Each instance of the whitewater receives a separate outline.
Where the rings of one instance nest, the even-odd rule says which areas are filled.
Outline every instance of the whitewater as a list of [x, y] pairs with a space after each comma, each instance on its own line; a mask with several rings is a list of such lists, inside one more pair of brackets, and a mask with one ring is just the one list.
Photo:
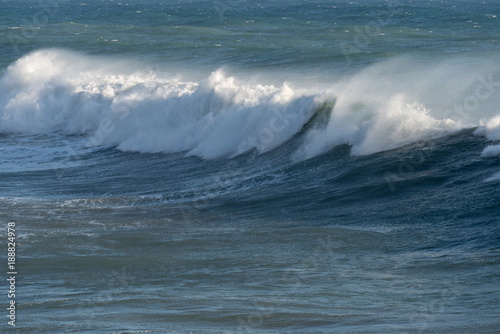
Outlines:
[[[395, 148], [427, 138], [433, 138], [466, 128], [479, 127], [476, 133], [499, 141], [500, 65], [492, 58], [464, 66], [462, 59], [451, 59], [430, 64], [410, 58], [400, 58], [376, 64], [350, 76], [342, 78], [330, 78], [331, 82], [323, 87], [308, 88], [299, 81], [284, 82], [279, 86], [251, 79], [246, 81], [218, 69], [199, 82], [185, 80], [180, 73], [158, 73], [141, 69], [139, 65], [55, 49], [46, 49], [28, 54], [8, 67], [0, 82], [1, 119], [0, 130], [4, 133], [40, 134], [56, 132], [86, 135], [85, 146], [110, 145], [124, 151], [177, 153], [182, 152], [208, 159], [231, 157], [256, 149], [260, 153], [265, 153], [292, 139], [301, 140], [301, 145], [295, 155], [297, 159], [310, 158], [323, 153], [338, 145], [349, 144], [356, 155], [369, 154]], [[493, 147], [485, 150], [486, 156], [496, 152]]]

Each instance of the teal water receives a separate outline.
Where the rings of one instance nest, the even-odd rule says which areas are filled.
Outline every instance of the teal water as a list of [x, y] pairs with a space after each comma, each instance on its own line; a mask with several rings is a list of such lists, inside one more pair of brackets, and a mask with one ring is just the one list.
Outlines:
[[[499, 332], [500, 280], [500, 115], [500, 4], [496, 1], [218, 1], [0, 1], [0, 223], [17, 222], [17, 295], [16, 331], [28, 333], [493, 333]], [[12, 330], [5, 319], [1, 331]]]
[[415, 54], [430, 59], [437, 56], [490, 54], [495, 55], [499, 48], [498, 33], [498, 5], [494, 0], [481, 3], [462, 1], [432, 1], [428, 2], [382, 1], [347, 2], [341, 1], [170, 1], [159, 2], [137, 1], [95, 1], [77, 2], [48, 0], [39, 2], [17, 1], [2, 1], [0, 35], [2, 39], [2, 60], [6, 66], [27, 52], [49, 47], [61, 47], [90, 54], [121, 55], [155, 63], [175, 64], [184, 68], [192, 65], [205, 66], [212, 70], [220, 66], [249, 67], [256, 70], [300, 67], [310, 71], [339, 70], [347, 66], [362, 66], [399, 55]]

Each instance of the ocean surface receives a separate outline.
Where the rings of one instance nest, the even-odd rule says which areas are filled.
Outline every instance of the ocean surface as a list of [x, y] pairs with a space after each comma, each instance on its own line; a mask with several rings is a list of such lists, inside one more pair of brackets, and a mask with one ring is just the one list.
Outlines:
[[[229, 333], [500, 333], [500, 1], [445, 0], [439, 1], [209, 0], [82, 0], [0, 1], [0, 221], [2, 253], [2, 333]], [[8, 326], [7, 222], [16, 222], [16, 327]]]

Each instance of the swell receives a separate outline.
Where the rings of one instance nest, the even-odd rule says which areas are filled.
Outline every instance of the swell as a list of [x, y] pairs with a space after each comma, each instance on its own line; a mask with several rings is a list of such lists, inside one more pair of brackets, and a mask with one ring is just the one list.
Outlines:
[[349, 145], [338, 146], [326, 153], [304, 161], [291, 162], [286, 156], [294, 152], [296, 141], [291, 141], [279, 148], [262, 155], [246, 154], [230, 159], [203, 160], [196, 157], [183, 158], [182, 154], [175, 155], [122, 152], [112, 149], [94, 151], [88, 162], [80, 161], [63, 170], [46, 170], [22, 173], [2, 174], [2, 196], [0, 200], [8, 212], [21, 212], [29, 216], [33, 210], [46, 210], [52, 215], [74, 212], [80, 214], [85, 211], [85, 218], [108, 216], [114, 220], [118, 209], [127, 213], [127, 219], [166, 219], [172, 223], [193, 224], [200, 221], [262, 220], [285, 221], [291, 217], [296, 221], [316, 223], [327, 222], [336, 217], [342, 221], [344, 217], [361, 224], [398, 218], [412, 225], [411, 215], [420, 216], [423, 208], [427, 219], [457, 223], [471, 221], [481, 224], [481, 219], [497, 220], [498, 198], [498, 174], [500, 159], [480, 156], [488, 140], [481, 136], [473, 136], [474, 128], [370, 155], [351, 155]]

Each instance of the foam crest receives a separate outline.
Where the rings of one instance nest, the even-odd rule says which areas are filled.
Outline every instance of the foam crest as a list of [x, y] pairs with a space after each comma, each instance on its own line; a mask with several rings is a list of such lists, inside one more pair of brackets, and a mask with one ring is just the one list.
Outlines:
[[[488, 120], [483, 120], [479, 126], [474, 133], [477, 135], [485, 136], [490, 140], [496, 141], [500, 140], [500, 114]], [[491, 145], [486, 147], [483, 151], [481, 155], [483, 157], [500, 157], [500, 145]]]
[[[493, 140], [500, 140], [500, 115], [496, 116], [495, 116], [490, 119], [486, 120], [482, 120], [479, 127], [478, 128], [475, 132], [475, 134], [480, 135], [486, 136], [488, 139]], [[500, 107], [499, 109], [499, 114], [500, 112]]]
[[51, 49], [38, 51], [23, 57], [10, 67], [0, 82], [1, 93], [0, 98], [0, 131], [7, 133], [16, 132], [33, 134], [59, 131], [70, 134], [89, 134], [86, 146], [107, 145], [117, 145], [120, 150], [146, 152], [182, 152], [206, 158], [237, 155], [252, 149], [265, 153], [282, 144], [299, 131], [312, 115], [318, 103], [312, 95], [297, 91], [285, 84], [281, 87], [258, 84], [245, 84], [219, 70], [200, 83], [180, 81], [174, 78], [163, 78], [152, 72], [125, 70], [125, 65], [62, 50]]
[[59, 49], [45, 49], [28, 54], [10, 66], [0, 80], [0, 133], [42, 134], [55, 132], [87, 135], [84, 146], [114, 145], [123, 151], [185, 153], [208, 159], [235, 156], [251, 150], [265, 153], [293, 139], [302, 141], [294, 157], [299, 160], [313, 157], [341, 144], [350, 144], [355, 155], [370, 154], [469, 127], [481, 125], [477, 132], [493, 140], [500, 139], [500, 122], [498, 106], [500, 102], [500, 67], [497, 60], [485, 59], [475, 63], [462, 59], [450, 59], [439, 63], [417, 62], [411, 59], [393, 59], [370, 67], [343, 79], [331, 78], [331, 84], [325, 88], [301, 88], [305, 83], [275, 85], [246, 81], [217, 70], [205, 79], [198, 82], [180, 79], [181, 74], [157, 73], [109, 58], [92, 57]]
[[492, 68], [500, 69], [494, 60], [466, 68], [462, 61], [450, 61], [433, 64], [416, 63], [410, 59], [396, 59], [372, 66], [333, 85], [332, 90], [337, 102], [331, 111], [328, 126], [310, 133], [301, 150], [297, 155], [298, 159], [309, 158], [327, 151], [333, 147], [342, 144], [352, 145], [352, 153], [358, 155], [369, 154], [402, 146], [409, 143], [438, 136], [464, 128], [477, 126], [481, 119], [497, 114], [498, 110], [496, 106], [500, 104], [500, 94], [494, 94], [500, 91], [500, 83], [492, 73]]

